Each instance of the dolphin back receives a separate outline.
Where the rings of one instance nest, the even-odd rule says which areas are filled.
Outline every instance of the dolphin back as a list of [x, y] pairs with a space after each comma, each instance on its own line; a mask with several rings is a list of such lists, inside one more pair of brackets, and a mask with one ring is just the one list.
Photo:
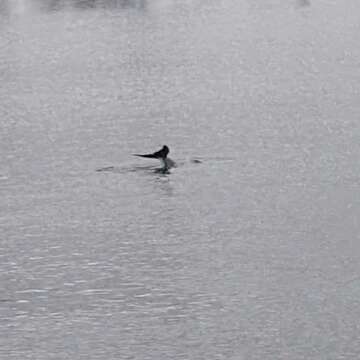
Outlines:
[[135, 156], [147, 158], [157, 158], [159, 157], [154, 154], [132, 154]]

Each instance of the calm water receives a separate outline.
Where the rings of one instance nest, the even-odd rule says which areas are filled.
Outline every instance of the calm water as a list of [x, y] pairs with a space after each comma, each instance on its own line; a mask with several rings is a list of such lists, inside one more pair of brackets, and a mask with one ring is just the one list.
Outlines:
[[[78, 359], [239, 360], [357, 359], [360, 352], [359, 328], [360, 314], [360, 141], [360, 5], [358, 0], [259, 0], [7, 0], [0, 0], [0, 359]], [[154, 172], [157, 162], [130, 156], [134, 153], [153, 152], [166, 143], [179, 166], [166, 176]]]

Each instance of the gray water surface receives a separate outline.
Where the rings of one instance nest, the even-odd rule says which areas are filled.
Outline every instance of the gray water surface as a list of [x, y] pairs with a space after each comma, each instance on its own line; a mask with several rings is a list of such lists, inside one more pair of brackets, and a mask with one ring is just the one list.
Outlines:
[[[359, 327], [360, 313], [360, 161], [359, 123], [360, 105], [360, 3], [356, 0], [263, 0], [259, 1], [235, 0], [0, 0], [0, 359], [75, 359], [238, 360], [358, 359], [360, 352]], [[165, 143], [178, 166], [168, 174], [155, 173], [156, 161], [134, 157], [130, 154], [156, 151]]]

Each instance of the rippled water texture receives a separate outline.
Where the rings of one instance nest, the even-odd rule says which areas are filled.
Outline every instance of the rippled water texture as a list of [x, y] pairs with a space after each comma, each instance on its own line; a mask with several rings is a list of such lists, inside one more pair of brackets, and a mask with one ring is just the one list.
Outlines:
[[[181, 0], [0, 0], [0, 359], [34, 359], [239, 360], [357, 359], [360, 352], [359, 329], [360, 312], [359, 159], [360, 3], [356, 0]], [[178, 165], [167, 174], [159, 173], [157, 161], [131, 156], [156, 151], [166, 144], [170, 147], [170, 156]]]

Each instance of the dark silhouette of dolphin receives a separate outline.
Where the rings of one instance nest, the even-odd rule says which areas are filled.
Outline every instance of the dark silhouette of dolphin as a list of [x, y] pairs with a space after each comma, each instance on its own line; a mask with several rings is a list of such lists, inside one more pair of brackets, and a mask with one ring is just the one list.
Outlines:
[[175, 162], [169, 158], [167, 158], [167, 154], [168, 155], [170, 151], [168, 147], [169, 146], [164, 145], [160, 150], [150, 154], [134, 154], [134, 156], [138, 156], [140, 157], [158, 159], [162, 162], [163, 166], [161, 170], [161, 172], [167, 173], [169, 169], [176, 166]]
[[151, 154], [133, 154], [136, 156], [148, 158], [162, 159], [165, 160], [169, 152], [169, 150], [168, 146], [164, 145], [160, 150]]

